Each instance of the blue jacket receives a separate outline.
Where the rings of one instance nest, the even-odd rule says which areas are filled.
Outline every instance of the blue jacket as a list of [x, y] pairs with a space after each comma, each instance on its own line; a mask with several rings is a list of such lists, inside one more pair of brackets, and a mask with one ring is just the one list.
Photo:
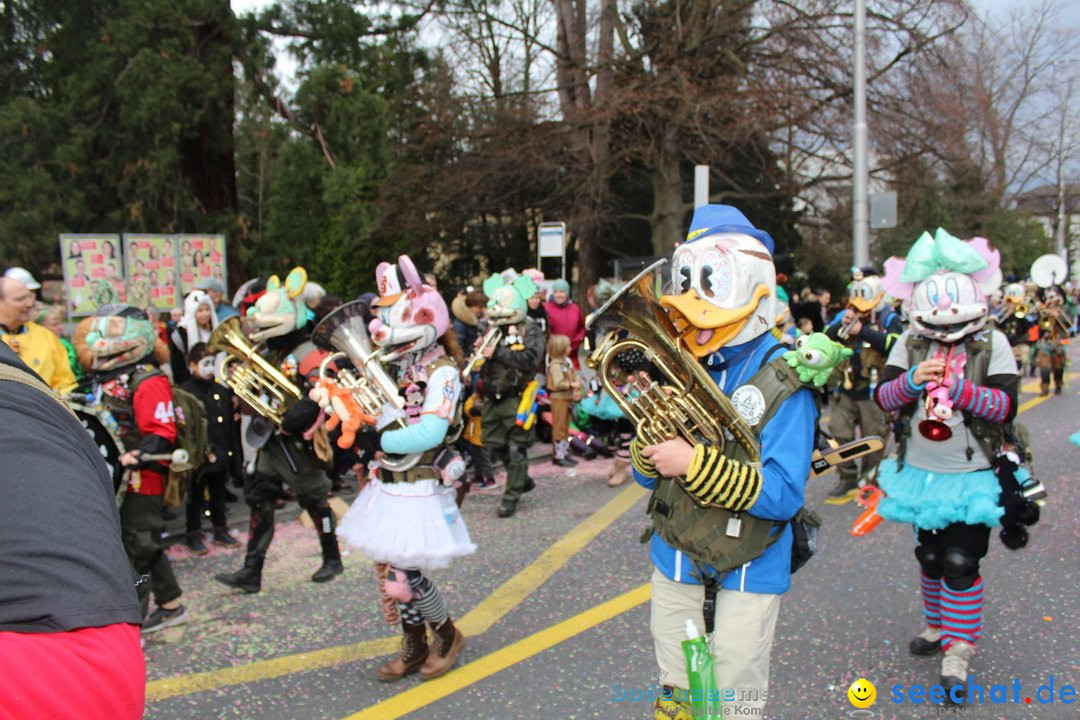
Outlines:
[[[781, 521], [791, 519], [803, 506], [805, 484], [809, 475], [818, 410], [812, 389], [803, 389], [788, 397], [760, 433], [763, 484], [760, 496], [748, 512], [756, 517]], [[791, 525], [784, 525], [779, 538], [761, 556], [726, 574], [721, 584], [724, 589], [769, 594], [781, 594], [789, 590], [792, 537]], [[727, 396], [756, 375], [770, 349], [779, 343], [767, 333], [740, 346], [726, 347], [706, 359], [706, 369]], [[654, 534], [651, 541], [651, 558], [655, 567], [669, 579], [698, 585], [692, 561]], [[634, 478], [645, 488], [652, 489], [655, 481], [635, 471]], [[710, 573], [718, 574], [714, 568], [706, 568]]]

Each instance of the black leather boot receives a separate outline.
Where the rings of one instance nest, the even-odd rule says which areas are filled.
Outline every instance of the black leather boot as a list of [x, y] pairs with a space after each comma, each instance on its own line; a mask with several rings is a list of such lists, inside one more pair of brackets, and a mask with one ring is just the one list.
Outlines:
[[249, 527], [249, 535], [244, 565], [239, 571], [232, 573], [222, 573], [215, 576], [215, 580], [221, 583], [248, 593], [258, 593], [261, 588], [261, 575], [266, 553], [274, 534], [274, 515], [271, 509], [253, 507]]
[[250, 594], [257, 593], [261, 590], [261, 571], [263, 562], [262, 558], [253, 559], [249, 557], [245, 559], [245, 564], [240, 570], [232, 573], [223, 573], [215, 575], [215, 581]]
[[312, 582], [320, 583], [329, 581], [344, 571], [337, 539], [334, 532], [335, 524], [335, 518], [332, 511], [329, 507], [324, 507], [315, 510], [312, 514], [319, 537], [322, 552], [323, 564], [311, 577]]

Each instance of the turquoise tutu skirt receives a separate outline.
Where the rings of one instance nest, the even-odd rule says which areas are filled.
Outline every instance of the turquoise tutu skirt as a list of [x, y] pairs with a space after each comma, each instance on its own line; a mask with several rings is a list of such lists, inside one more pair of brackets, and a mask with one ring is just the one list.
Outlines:
[[[878, 482], [887, 497], [880, 502], [878, 513], [886, 520], [913, 524], [917, 529], [938, 530], [954, 523], [997, 525], [1004, 511], [999, 503], [1000, 483], [992, 469], [963, 473], [948, 473], [932, 472], [908, 465], [897, 471], [895, 460], [887, 459], [882, 462]], [[1021, 483], [1030, 475], [1022, 468], [1016, 475]]]

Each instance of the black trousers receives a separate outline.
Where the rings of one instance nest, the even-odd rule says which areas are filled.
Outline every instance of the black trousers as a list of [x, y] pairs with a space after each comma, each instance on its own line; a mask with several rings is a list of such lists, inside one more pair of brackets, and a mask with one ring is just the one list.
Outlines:
[[202, 511], [204, 496], [209, 494], [209, 504], [211, 523], [215, 529], [226, 527], [226, 507], [225, 496], [227, 475], [224, 470], [216, 471], [200, 472], [192, 479], [188, 501], [186, 508], [186, 528], [189, 533], [201, 530]]
[[972, 525], [962, 523], [954, 523], [941, 530], [918, 530], [918, 545], [914, 552], [927, 576], [934, 579], [944, 578], [951, 588], [961, 590], [971, 586], [979, 575], [979, 562], [988, 552], [991, 527], [982, 524]]
[[[145, 495], [129, 492], [124, 497], [120, 510], [123, 544], [132, 568], [138, 573], [151, 575], [149, 587], [158, 606], [180, 597], [182, 593], [164, 550], [161, 537], [164, 529], [162, 514], [163, 495]], [[139, 598], [145, 616], [148, 607], [149, 592], [142, 591]]]

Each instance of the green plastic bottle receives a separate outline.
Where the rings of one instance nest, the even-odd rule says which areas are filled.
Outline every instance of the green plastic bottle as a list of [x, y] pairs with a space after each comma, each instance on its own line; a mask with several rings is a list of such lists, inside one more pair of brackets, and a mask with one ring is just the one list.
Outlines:
[[681, 643], [685, 655], [690, 688], [690, 694], [694, 718], [721, 718], [721, 703], [713, 666], [713, 661], [706, 637], [699, 632], [693, 620], [687, 618], [685, 626], [688, 639]]

